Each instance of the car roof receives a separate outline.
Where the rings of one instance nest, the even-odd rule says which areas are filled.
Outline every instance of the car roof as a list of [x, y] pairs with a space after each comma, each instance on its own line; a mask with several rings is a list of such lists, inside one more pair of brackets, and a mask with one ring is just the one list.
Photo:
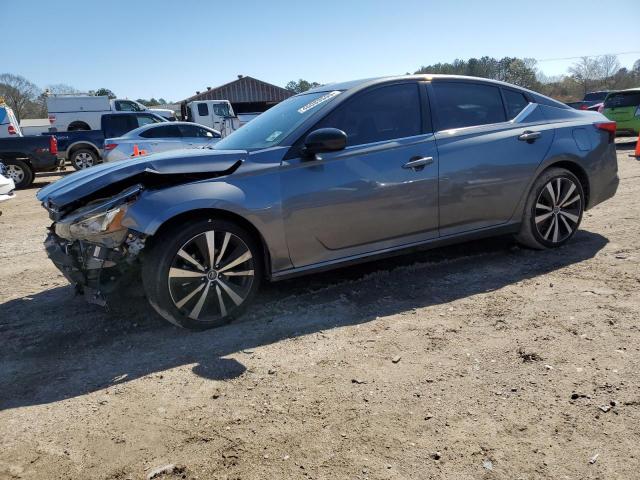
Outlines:
[[215, 132], [219, 134], [219, 132], [207, 126], [199, 124], [193, 122], [177, 121], [168, 121], [170, 122], [153, 123], [144, 125], [128, 132], [122, 135], [120, 138], [137, 136], [141, 133], [153, 128], [164, 127], [171, 125], [180, 125], [195, 126], [203, 128], [209, 131]]
[[543, 99], [560, 108], [569, 108], [564, 104], [556, 100], [529, 89], [505, 82], [487, 78], [470, 76], [441, 74], [427, 74], [420, 74], [396, 76], [370, 78], [330, 84], [323, 85], [309, 90], [300, 94], [326, 92], [338, 90], [344, 91], [353, 90], [359, 90], [373, 85], [405, 80], [428, 81], [428, 82], [441, 81], [456, 81], [463, 82], [492, 84], [496, 86], [514, 89], [526, 92], [537, 100], [538, 102]]

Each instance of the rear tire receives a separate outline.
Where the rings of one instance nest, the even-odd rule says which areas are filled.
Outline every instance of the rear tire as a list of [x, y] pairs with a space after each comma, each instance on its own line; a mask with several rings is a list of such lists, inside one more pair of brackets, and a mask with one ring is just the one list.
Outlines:
[[82, 148], [74, 151], [71, 155], [70, 160], [75, 170], [81, 170], [92, 167], [98, 163], [98, 156], [93, 150], [89, 149]]
[[33, 183], [35, 175], [30, 165], [22, 160], [3, 160], [2, 161], [7, 167], [8, 176], [13, 179], [16, 187], [16, 189], [23, 189], [28, 187]]
[[259, 288], [263, 272], [261, 250], [255, 239], [245, 230], [233, 222], [211, 218], [179, 224], [161, 233], [154, 241], [143, 260], [142, 277], [144, 287], [151, 305], [163, 318], [180, 327], [195, 330], [203, 330], [223, 325], [242, 314]]
[[520, 230], [515, 239], [524, 246], [535, 249], [557, 248], [569, 241], [578, 229], [582, 218], [585, 204], [585, 197], [583, 188], [578, 178], [568, 170], [560, 168], [550, 168], [542, 173], [535, 182], [528, 196]]

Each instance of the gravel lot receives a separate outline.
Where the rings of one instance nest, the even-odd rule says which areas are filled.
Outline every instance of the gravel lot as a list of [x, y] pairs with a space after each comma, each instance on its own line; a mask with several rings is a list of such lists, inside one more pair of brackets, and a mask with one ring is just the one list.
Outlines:
[[157, 318], [134, 291], [112, 314], [74, 297], [71, 288], [46, 257], [41, 244], [48, 217], [34, 197], [37, 188], [58, 177], [41, 175], [33, 189], [17, 192], [17, 198], [1, 206], [0, 231], [0, 478], [138, 479], [167, 464], [176, 464], [157, 478], [299, 479], [638, 479], [640, 463], [640, 162], [630, 156], [633, 145], [619, 147], [621, 185], [617, 196], [586, 214], [581, 230], [570, 244], [556, 251], [536, 252], [517, 248], [509, 238], [479, 242], [402, 257], [267, 286], [243, 320], [202, 334], [180, 330]]

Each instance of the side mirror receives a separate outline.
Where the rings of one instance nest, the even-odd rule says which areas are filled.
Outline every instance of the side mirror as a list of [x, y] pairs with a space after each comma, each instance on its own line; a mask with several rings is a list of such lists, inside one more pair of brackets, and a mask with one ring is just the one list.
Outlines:
[[313, 131], [306, 137], [304, 147], [302, 150], [303, 155], [308, 156], [312, 156], [318, 153], [342, 150], [346, 147], [347, 139], [346, 133], [341, 130], [334, 128], [323, 128]]

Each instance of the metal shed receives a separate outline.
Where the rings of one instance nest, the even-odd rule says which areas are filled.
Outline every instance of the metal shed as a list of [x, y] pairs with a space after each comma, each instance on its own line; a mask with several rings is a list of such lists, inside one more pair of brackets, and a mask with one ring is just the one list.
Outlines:
[[199, 100], [229, 100], [233, 107], [235, 113], [263, 112], [272, 106], [294, 95], [294, 93], [281, 87], [259, 80], [249, 76], [238, 75], [238, 79], [223, 85], [214, 88], [208, 87], [204, 92], [198, 92], [193, 96], [186, 99], [185, 102], [189, 102]]

